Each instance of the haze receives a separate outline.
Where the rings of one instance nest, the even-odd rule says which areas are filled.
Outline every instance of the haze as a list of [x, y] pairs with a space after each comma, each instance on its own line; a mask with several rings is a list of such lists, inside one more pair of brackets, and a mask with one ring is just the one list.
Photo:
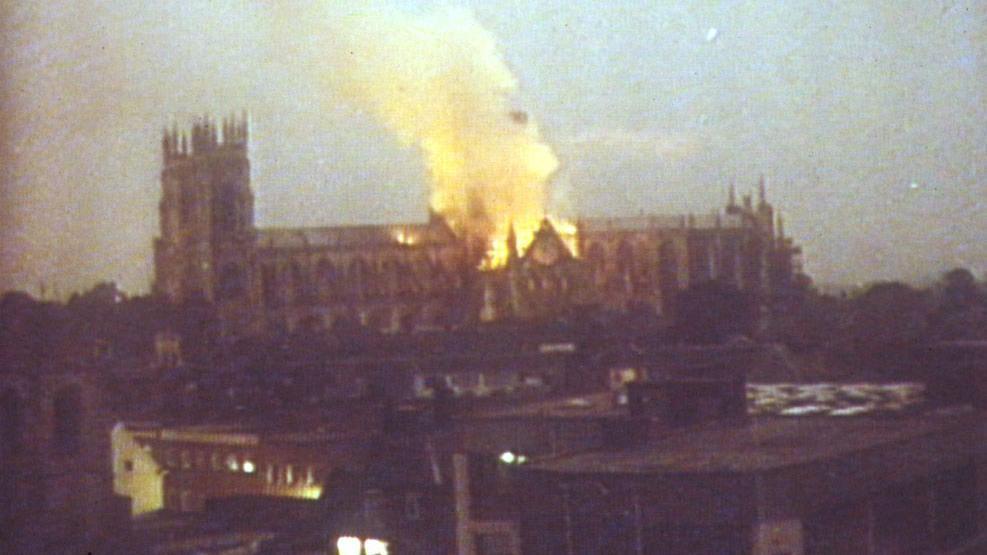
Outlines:
[[[411, 14], [465, 5], [492, 34], [519, 83], [517, 106], [533, 114], [561, 162], [552, 184], [554, 202], [582, 215], [706, 211], [722, 206], [731, 179], [742, 191], [753, 187], [760, 173], [767, 177], [770, 200], [785, 214], [786, 228], [805, 248], [808, 273], [820, 283], [849, 283], [892, 278], [923, 280], [953, 266], [967, 266], [980, 276], [987, 270], [987, 199], [986, 2], [909, 0], [895, 3], [703, 2], [688, 6], [655, 6], [653, 2], [495, 2], [401, 4]], [[71, 2], [4, 2], [0, 17], [0, 290], [15, 288], [38, 292], [40, 283], [63, 294], [111, 279], [133, 293], [149, 290], [152, 236], [156, 233], [161, 127], [174, 121], [184, 126], [194, 115], [249, 110], [252, 122], [251, 155], [259, 225], [305, 225], [422, 220], [427, 206], [427, 177], [420, 151], [402, 145], [370, 117], [325, 89], [325, 68], [296, 47], [306, 42], [306, 22], [321, 16], [325, 6], [287, 4], [275, 11], [261, 2]], [[365, 4], [333, 3], [332, 18], [363, 18]], [[286, 24], [300, 23], [294, 43], [281, 35]]]

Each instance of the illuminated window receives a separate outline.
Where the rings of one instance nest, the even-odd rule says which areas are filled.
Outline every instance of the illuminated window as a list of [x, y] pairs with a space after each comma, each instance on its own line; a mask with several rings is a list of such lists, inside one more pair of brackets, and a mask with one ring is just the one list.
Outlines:
[[353, 537], [340, 537], [337, 541], [336, 545], [339, 555], [361, 555], [362, 549], [362, 544], [359, 538]]
[[255, 466], [253, 462], [249, 460], [244, 460], [242, 467], [243, 472], [250, 474], [255, 471]]
[[274, 480], [274, 466], [270, 464], [266, 464], [266, 480], [267, 484], [273, 484]]
[[314, 484], [314, 470], [312, 466], [308, 466], [306, 469], [305, 485], [310, 486]]
[[388, 543], [377, 539], [368, 539], [364, 541], [363, 547], [366, 555], [388, 555]]
[[292, 485], [294, 483], [294, 479], [293, 466], [291, 465], [286, 465], [285, 470], [285, 480], [288, 485]]
[[226, 458], [226, 466], [229, 470], [234, 472], [238, 470], [239, 466], [237, 458], [235, 454], [229, 454]]

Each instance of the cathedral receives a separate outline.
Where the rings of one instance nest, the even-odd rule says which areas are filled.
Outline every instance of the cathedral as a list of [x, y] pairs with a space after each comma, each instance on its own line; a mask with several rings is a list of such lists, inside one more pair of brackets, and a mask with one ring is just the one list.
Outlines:
[[166, 129], [162, 139], [163, 166], [161, 171], [160, 236], [154, 240], [155, 293], [177, 302], [201, 299], [216, 306], [224, 334], [233, 335], [305, 328], [329, 328], [344, 320], [388, 332], [454, 326], [473, 321], [549, 317], [575, 305], [597, 305], [620, 311], [636, 305], [668, 315], [675, 292], [702, 281], [720, 280], [752, 293], [763, 305], [790, 285], [798, 271], [800, 250], [784, 232], [781, 219], [767, 201], [762, 178], [756, 201], [746, 194], [738, 204], [732, 187], [726, 209], [705, 215], [649, 216], [578, 219], [575, 242], [564, 242], [547, 218], [531, 243], [521, 248], [510, 234], [508, 260], [502, 268], [482, 269], [477, 251], [436, 213], [421, 223], [297, 228], [256, 228], [248, 151], [248, 126], [245, 116], [217, 122], [203, 118], [187, 133]]

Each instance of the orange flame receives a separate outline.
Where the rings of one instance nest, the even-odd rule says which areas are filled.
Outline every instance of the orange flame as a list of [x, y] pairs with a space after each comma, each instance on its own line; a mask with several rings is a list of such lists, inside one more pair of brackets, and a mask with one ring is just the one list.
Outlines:
[[456, 232], [472, 241], [480, 240], [488, 249], [481, 266], [489, 268], [501, 267], [507, 260], [507, 235], [512, 224], [517, 238], [517, 248], [522, 251], [531, 241], [546, 213], [547, 185], [559, 164], [550, 146], [542, 141], [536, 121], [526, 113], [513, 108], [511, 98], [518, 85], [498, 49], [495, 38], [467, 10], [453, 10], [422, 17], [378, 13], [348, 20], [347, 28], [337, 30], [349, 55], [344, 56], [341, 69], [333, 78], [339, 81], [339, 89], [393, 131], [403, 143], [421, 148], [431, 178], [429, 202], [433, 211], [444, 216]]

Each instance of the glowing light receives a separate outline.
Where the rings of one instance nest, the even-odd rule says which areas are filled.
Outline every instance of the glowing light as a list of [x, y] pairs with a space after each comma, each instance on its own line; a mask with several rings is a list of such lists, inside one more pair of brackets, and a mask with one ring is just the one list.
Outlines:
[[322, 486], [318, 485], [312, 486], [306, 486], [301, 489], [300, 497], [307, 499], [316, 500], [320, 499], [323, 490]]
[[[512, 99], [519, 85], [505, 62], [494, 36], [466, 11], [449, 11], [413, 18], [399, 16], [376, 19], [341, 29], [338, 38], [346, 50], [360, 50], [360, 55], [345, 58], [346, 62], [332, 76], [340, 92], [391, 130], [403, 144], [419, 146], [430, 176], [429, 205], [461, 236], [481, 241], [487, 254], [480, 267], [497, 268], [506, 264], [508, 253], [506, 238], [512, 223], [521, 249], [530, 243], [545, 214], [549, 180], [560, 165], [551, 147], [542, 140], [535, 117], [513, 105]], [[388, 45], [378, 48], [365, 48], [369, 44]], [[413, 238], [398, 237], [398, 243]]]
[[253, 473], [255, 470], [255, 466], [253, 462], [249, 460], [245, 460], [242, 465], [242, 468], [243, 472], [248, 473]]
[[344, 536], [339, 538], [336, 543], [337, 550], [340, 555], [361, 555], [362, 551], [362, 543], [359, 538], [355, 537]]
[[364, 545], [365, 555], [388, 555], [388, 543], [377, 539], [366, 539]]
[[516, 460], [518, 465], [519, 464], [524, 464], [528, 460], [526, 456], [524, 455], [519, 455]]
[[399, 230], [394, 233], [394, 238], [399, 244], [409, 246], [415, 245], [417, 241], [416, 237], [402, 230]]
[[505, 464], [514, 464], [516, 458], [515, 454], [510, 451], [506, 451], [500, 455], [499, 460]]
[[[503, 225], [498, 226], [489, 240], [489, 246], [481, 265], [481, 269], [490, 270], [506, 266], [510, 252], [508, 238], [512, 224], [516, 239], [516, 249], [519, 255], [522, 255], [534, 240], [536, 234], [544, 218], [541, 214], [529, 220], [504, 220]], [[548, 220], [559, 237], [569, 250], [573, 256], [578, 256], [578, 230], [575, 224], [564, 219], [548, 215]]]

